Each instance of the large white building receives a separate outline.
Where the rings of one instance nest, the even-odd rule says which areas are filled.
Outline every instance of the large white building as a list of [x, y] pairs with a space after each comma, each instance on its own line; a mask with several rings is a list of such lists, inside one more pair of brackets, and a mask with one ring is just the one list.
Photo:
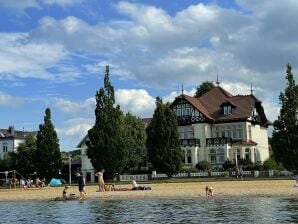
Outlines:
[[[269, 158], [269, 152], [267, 128], [271, 123], [266, 117], [261, 102], [253, 95], [240, 95], [234, 96], [222, 88], [217, 86], [199, 98], [192, 97], [184, 94], [177, 97], [171, 105], [177, 116], [178, 120], [181, 148], [184, 153], [183, 164], [193, 167], [200, 161], [206, 160], [215, 166], [221, 166], [226, 160], [245, 159], [249, 159], [254, 163], [259, 162], [263, 162]], [[81, 149], [82, 171], [85, 175], [90, 175], [92, 183], [94, 180], [94, 169], [86, 153], [88, 136], [85, 136], [78, 145], [77, 147]], [[152, 119], [144, 119], [146, 125]]]
[[259, 162], [263, 162], [269, 158], [269, 152], [267, 128], [271, 123], [266, 117], [261, 102], [253, 95], [240, 95], [234, 96], [222, 88], [218, 86], [198, 98], [193, 97], [183, 94], [177, 97], [171, 105], [177, 116], [178, 120], [181, 148], [184, 153], [184, 161], [185, 165], [194, 166], [200, 161], [206, 160], [216, 166], [221, 166], [226, 160], [245, 159], [249, 159], [254, 163]]
[[16, 152], [18, 147], [20, 144], [25, 142], [26, 135], [31, 134], [35, 135], [37, 133], [35, 132], [27, 132], [23, 131], [15, 130], [14, 126], [11, 126], [7, 129], [0, 129], [0, 159], [3, 159], [7, 153], [8, 154], [10, 152]]

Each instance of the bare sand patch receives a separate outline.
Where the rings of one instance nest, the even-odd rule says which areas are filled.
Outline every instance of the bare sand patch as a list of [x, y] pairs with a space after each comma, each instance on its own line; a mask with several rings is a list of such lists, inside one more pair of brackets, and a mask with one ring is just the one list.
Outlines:
[[[293, 188], [294, 182], [293, 180], [254, 180], [252, 181], [241, 180], [237, 181], [192, 182], [188, 183], [164, 183], [146, 184], [146, 186], [151, 186], [153, 190], [126, 191], [104, 192], [97, 192], [99, 186], [93, 185], [86, 187], [87, 195], [86, 200], [100, 200], [104, 199], [108, 200], [131, 199], [156, 199], [171, 198], [175, 199], [188, 198], [200, 198], [205, 197], [205, 186], [208, 185], [212, 186], [215, 190], [215, 197], [240, 196], [247, 197], [254, 196], [277, 197], [285, 197], [298, 198], [298, 188]], [[54, 198], [62, 196], [63, 187], [48, 187], [40, 189], [25, 189], [27, 190], [18, 189], [0, 190], [0, 201], [23, 201], [46, 200], [53, 200]], [[79, 196], [78, 188], [75, 186], [69, 186], [69, 193], [74, 193]], [[117, 188], [131, 188], [131, 185], [116, 185]]]

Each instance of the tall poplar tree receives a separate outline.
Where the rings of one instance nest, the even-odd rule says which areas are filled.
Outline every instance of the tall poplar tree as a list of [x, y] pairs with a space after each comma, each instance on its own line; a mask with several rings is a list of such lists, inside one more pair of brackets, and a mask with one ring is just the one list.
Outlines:
[[123, 144], [125, 144], [125, 129], [124, 116], [121, 110], [119, 105], [115, 106], [114, 89], [110, 82], [109, 75], [109, 66], [106, 66], [106, 69], [104, 79], [104, 87], [100, 88], [96, 93], [96, 105], [95, 114], [96, 120], [94, 125], [88, 132], [89, 141], [86, 142], [87, 146], [87, 156], [89, 157], [94, 168], [98, 170], [104, 168], [106, 172], [106, 177], [110, 178], [116, 173], [121, 173], [127, 163], [127, 147]]
[[287, 85], [284, 92], [285, 93], [281, 92], [279, 98], [281, 106], [280, 113], [277, 120], [274, 123], [274, 130], [271, 142], [275, 157], [276, 160], [282, 162], [283, 166], [288, 170], [298, 173], [298, 87], [295, 83], [294, 77], [292, 71], [291, 65], [288, 64], [286, 73]]
[[44, 124], [40, 124], [36, 139], [36, 150], [34, 154], [34, 163], [37, 174], [42, 178], [44, 177], [49, 180], [54, 177], [59, 177], [59, 171], [62, 165], [61, 158], [60, 150], [59, 141], [57, 134], [51, 120], [51, 112], [50, 108], [45, 109]]
[[168, 104], [164, 104], [160, 98], [156, 98], [156, 108], [152, 120], [146, 129], [147, 133], [147, 147], [149, 159], [153, 166], [158, 172], [165, 173], [170, 177], [174, 174], [178, 173], [181, 167], [182, 161], [182, 152], [180, 146], [177, 118], [175, 114], [171, 109]]

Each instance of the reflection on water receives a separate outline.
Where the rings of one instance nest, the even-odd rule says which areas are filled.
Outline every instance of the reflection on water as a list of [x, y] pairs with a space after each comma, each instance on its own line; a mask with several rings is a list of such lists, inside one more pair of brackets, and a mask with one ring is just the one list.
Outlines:
[[0, 202], [0, 212], [1, 216], [0, 223], [69, 223], [73, 224], [80, 223], [179, 223], [277, 223], [298, 223], [298, 198], [291, 199], [258, 197], [248, 198], [239, 198], [232, 197], [228, 198], [217, 198], [213, 201], [209, 201], [201, 199], [179, 199], [175, 200], [171, 199], [141, 200], [127, 200], [87, 201], [79, 202], [81, 201], [21, 202]]

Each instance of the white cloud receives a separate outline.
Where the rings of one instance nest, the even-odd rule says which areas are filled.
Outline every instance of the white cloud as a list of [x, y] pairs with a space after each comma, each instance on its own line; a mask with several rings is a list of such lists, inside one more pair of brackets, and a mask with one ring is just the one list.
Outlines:
[[16, 10], [20, 12], [24, 12], [27, 8], [40, 8], [40, 4], [39, 4], [38, 0], [0, 0], [0, 6], [4, 6], [3, 7]]
[[84, 1], [85, 0], [42, 0], [42, 3], [48, 5], [54, 5], [54, 4], [62, 6], [69, 6], [73, 5], [78, 4]]
[[72, 114], [82, 113], [86, 114], [90, 114], [94, 111], [96, 103], [94, 98], [89, 98], [82, 102], [73, 102], [73, 101], [61, 98], [56, 98], [54, 101], [55, 106], [65, 113]]
[[0, 93], [0, 105], [12, 107], [17, 107], [21, 105], [19, 104], [22, 104], [24, 100], [19, 97], [17, 97], [1, 92]]
[[121, 109], [126, 112], [129, 112], [134, 115], [137, 116], [144, 118], [145, 117], [152, 117], [154, 109], [155, 109], [155, 98], [149, 95], [149, 94], [146, 90], [140, 89], [120, 89], [115, 92], [116, 103], [120, 105]]
[[0, 33], [0, 78], [11, 79], [15, 77], [22, 78], [28, 78], [28, 77], [48, 80], [63, 79], [71, 80], [80, 76], [80, 71], [79, 71], [66, 61], [70, 58], [69, 52], [59, 43], [45, 43], [30, 42], [26, 33]]
[[94, 124], [94, 120], [86, 118], [74, 118], [68, 120], [64, 123], [64, 127], [58, 128], [56, 128], [56, 129], [59, 139], [63, 139], [63, 146], [62, 150], [74, 150], [76, 146], [88, 132], [88, 131]]
[[57, 5], [65, 7], [65, 6], [69, 6], [73, 5], [78, 4], [84, 1], [85, 0], [0, 0], [0, 6], [2, 6], [6, 8], [15, 10], [19, 12], [20, 13], [24, 13], [25, 11], [26, 10], [30, 8], [42, 9], [44, 6], [49, 5]]

